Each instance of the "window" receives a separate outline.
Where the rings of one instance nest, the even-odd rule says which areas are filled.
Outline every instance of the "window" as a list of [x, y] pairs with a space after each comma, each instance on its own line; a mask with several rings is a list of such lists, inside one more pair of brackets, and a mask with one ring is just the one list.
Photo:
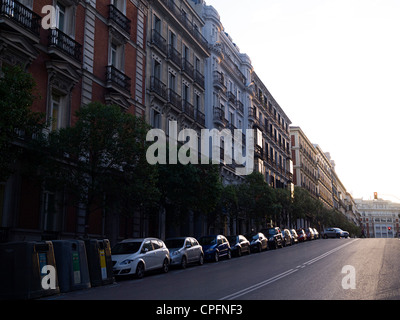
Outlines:
[[56, 8], [56, 25], [59, 30], [63, 32], [65, 32], [66, 27], [65, 29], [66, 19], [65, 20], [66, 13], [66, 9], [64, 5], [58, 2], [57, 1]]
[[147, 251], [152, 251], [153, 249], [152, 245], [150, 241], [146, 241], [143, 245], [142, 250], [146, 250], [147, 248]]
[[109, 59], [109, 65], [110, 65], [121, 71], [123, 71], [124, 63], [124, 47], [123, 45], [116, 42], [112, 39], [110, 44]]
[[64, 96], [63, 96], [56, 94], [52, 94], [50, 108], [49, 117], [51, 121], [51, 129], [52, 131], [57, 130], [65, 126], [65, 101]]
[[157, 128], [160, 129], [162, 128], [161, 119], [161, 113], [154, 109], [151, 109], [151, 113], [150, 118], [151, 116], [150, 122], [153, 128]]
[[160, 18], [158, 18], [155, 14], [154, 17], [154, 28], [157, 32], [161, 34], [161, 27], [162, 27]]
[[126, 14], [126, 4], [124, 0], [111, 0], [111, 4], [112, 4], [120, 11], [125, 14]]
[[158, 79], [162, 78], [161, 77], [161, 63], [157, 60], [153, 60], [153, 76]]
[[176, 78], [175, 73], [174, 75], [171, 71], [169, 74], [169, 88], [175, 92], [176, 90]]
[[56, 207], [55, 194], [47, 191], [45, 191], [43, 195], [43, 210], [44, 214], [43, 218], [44, 218], [43, 224], [44, 230], [49, 231], [55, 231], [54, 228], [55, 219], [56, 211]]

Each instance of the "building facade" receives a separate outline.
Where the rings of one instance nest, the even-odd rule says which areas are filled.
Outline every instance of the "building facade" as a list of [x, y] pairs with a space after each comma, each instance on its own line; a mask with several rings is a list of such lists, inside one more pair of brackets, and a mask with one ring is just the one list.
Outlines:
[[366, 200], [362, 199], [354, 199], [356, 205], [361, 215], [361, 222], [364, 235], [369, 238], [393, 238], [399, 235], [400, 204], [378, 198], [373, 200]]
[[330, 160], [327, 156], [323, 151], [319, 145], [314, 144], [317, 154], [317, 182], [318, 180], [317, 189], [317, 195], [319, 200], [328, 208], [333, 208], [334, 206], [332, 174], [332, 165]]
[[[197, 1], [196, 8], [201, 15], [205, 23], [203, 34], [209, 43], [210, 57], [206, 60], [205, 67], [206, 89], [205, 102], [206, 124], [207, 129], [216, 129], [220, 131], [226, 129], [230, 131], [233, 138], [235, 129], [242, 129], [242, 141], [243, 150], [246, 142], [246, 130], [248, 127], [248, 120], [247, 116], [251, 92], [249, 85], [251, 81], [251, 74], [253, 70], [249, 57], [245, 54], [241, 53], [239, 48], [232, 40], [228, 33], [226, 33], [222, 24], [218, 12], [211, 6], [207, 6], [202, 1]], [[221, 174], [224, 184], [234, 184], [239, 183], [243, 180], [243, 176], [237, 175], [236, 172], [237, 165], [234, 160], [231, 162], [225, 162], [225, 151], [232, 151], [226, 149], [227, 145], [223, 139], [220, 140], [220, 154]]]
[[295, 186], [301, 187], [309, 191], [310, 195], [317, 199], [318, 195], [318, 177], [317, 156], [317, 152], [313, 144], [309, 140], [301, 128], [300, 127], [290, 126], [291, 144], [291, 148], [293, 163], [293, 182]]
[[[61, 0], [7, 0], [0, 3], [0, 66], [18, 65], [31, 74], [36, 82], [37, 95], [41, 97], [35, 101], [31, 109], [44, 113], [50, 122], [49, 131], [73, 125], [75, 120], [75, 113], [81, 106], [93, 101], [118, 105], [125, 112], [138, 115], [145, 115], [145, 91], [146, 35], [148, 6], [146, 1], [138, 0], [93, 0], [89, 1]], [[84, 219], [82, 211], [68, 204], [67, 195], [47, 190], [36, 180], [22, 175], [18, 171], [6, 181], [0, 182], [0, 226], [3, 240], [31, 240], [82, 236], [84, 230]], [[133, 226], [133, 221], [107, 221], [100, 210], [91, 216], [89, 233], [100, 238], [106, 233], [124, 237], [127, 225]], [[54, 9], [55, 15], [48, 28], [41, 19], [45, 16], [41, 9], [46, 5], [51, 5]]]
[[203, 21], [194, 9], [192, 1], [182, 0], [177, 1], [157, 0], [149, 0], [147, 43], [146, 96], [146, 118], [152, 127], [162, 129], [168, 135], [170, 122], [177, 122], [177, 131], [188, 128], [193, 129], [198, 132], [205, 127], [205, 85], [204, 70], [205, 60], [209, 55], [207, 40], [202, 36]]

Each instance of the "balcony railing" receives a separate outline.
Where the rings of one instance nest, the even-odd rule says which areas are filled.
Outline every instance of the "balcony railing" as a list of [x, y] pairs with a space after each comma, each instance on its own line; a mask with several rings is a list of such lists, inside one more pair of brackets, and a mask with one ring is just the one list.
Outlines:
[[228, 123], [225, 117], [225, 115], [224, 110], [223, 110], [219, 108], [214, 108], [214, 112], [213, 117], [214, 122], [215, 122], [225, 127], [227, 124]]
[[152, 32], [151, 43], [153, 44], [160, 50], [165, 54], [167, 53], [167, 42], [157, 30], [153, 29]]
[[223, 90], [224, 91], [226, 91], [227, 88], [226, 88], [224, 80], [224, 76], [223, 73], [216, 71], [214, 71], [213, 78], [214, 82], [214, 86]]
[[194, 119], [194, 106], [191, 104], [186, 100], [182, 100], [182, 109], [185, 114], [191, 118]]
[[159, 79], [156, 77], [152, 76], [151, 79], [150, 87], [150, 91], [154, 92], [160, 96], [161, 98], [166, 99], [168, 98], [167, 93], [166, 85]]
[[205, 114], [199, 110], [197, 108], [196, 113], [196, 120], [201, 126], [205, 127]]
[[123, 30], [129, 34], [130, 34], [131, 22], [126, 16], [113, 5], [108, 5], [109, 9], [109, 19], [113, 21]]
[[192, 64], [185, 58], [182, 58], [182, 69], [186, 74], [192, 78], [194, 78], [194, 68]]
[[40, 34], [40, 29], [41, 17], [28, 8], [17, 1], [13, 0], [0, 0], [0, 16], [4, 16], [14, 21], [37, 36], [41, 35]]
[[130, 92], [131, 83], [131, 79], [122, 72], [113, 66], [107, 66], [106, 69], [107, 69], [106, 74], [108, 84], [109, 83], [114, 84], [126, 91]]
[[205, 85], [205, 79], [203, 75], [197, 70], [195, 70], [194, 73], [194, 79], [195, 83], [197, 83], [200, 87], [204, 89]]
[[194, 25], [187, 17], [187, 16], [175, 3], [175, 1], [171, 0], [160, 0], [170, 11], [175, 18], [184, 26], [187, 30], [202, 46], [207, 47], [208, 43], [206, 39], [204, 38], [200, 32]]
[[180, 66], [181, 64], [181, 55], [176, 48], [173, 47], [173, 45], [169, 45], [168, 48], [167, 58], [174, 62], [177, 66]]
[[175, 90], [169, 89], [168, 90], [168, 102], [178, 109], [180, 110], [182, 107], [182, 100], [179, 94], [174, 91]]
[[82, 48], [81, 44], [80, 44], [57, 28], [53, 29], [50, 29], [49, 36], [49, 46], [51, 47], [55, 47], [59, 49], [63, 52], [79, 61], [80, 61], [81, 57], [81, 48]]

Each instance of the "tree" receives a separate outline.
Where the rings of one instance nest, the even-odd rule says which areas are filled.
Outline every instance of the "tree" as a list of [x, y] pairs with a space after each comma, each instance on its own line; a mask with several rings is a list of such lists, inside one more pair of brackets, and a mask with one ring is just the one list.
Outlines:
[[255, 227], [264, 226], [268, 220], [272, 219], [276, 214], [277, 210], [279, 210], [273, 190], [265, 181], [263, 175], [257, 172], [253, 172], [253, 173], [245, 177], [245, 181], [238, 187], [238, 197], [239, 209], [247, 218], [249, 220], [255, 222]]
[[89, 217], [92, 212], [101, 208], [110, 208], [117, 209], [126, 214], [132, 214], [134, 210], [142, 206], [158, 201], [158, 192], [156, 188], [157, 178], [156, 168], [147, 164], [145, 156], [147, 147], [145, 136], [150, 127], [141, 119], [123, 112], [118, 106], [110, 106], [94, 102], [83, 107], [76, 113], [77, 121], [73, 126], [52, 132], [49, 138], [49, 151], [53, 156], [47, 182], [55, 188], [64, 187], [72, 194], [74, 200], [85, 208], [85, 236], [88, 232]]
[[[25, 72], [17, 66], [3, 68], [3, 75], [0, 79], [0, 181], [6, 180], [15, 170], [15, 164], [17, 160], [25, 158], [22, 156], [30, 147], [29, 143], [35, 135], [40, 135], [42, 130], [46, 126], [44, 113], [35, 112], [31, 110], [32, 104], [37, 97], [34, 92], [35, 90], [35, 82], [31, 74]], [[34, 149], [30, 148], [31, 152]]]

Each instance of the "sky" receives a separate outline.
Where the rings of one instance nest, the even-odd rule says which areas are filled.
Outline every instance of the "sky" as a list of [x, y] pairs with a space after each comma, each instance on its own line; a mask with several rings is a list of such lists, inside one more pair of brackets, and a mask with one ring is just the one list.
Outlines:
[[400, 154], [399, 118], [400, 114], [400, 0], [206, 0], [206, 5], [212, 5], [218, 12], [225, 30], [243, 53], [248, 53], [255, 71], [295, 126], [299, 126], [311, 142], [320, 146], [324, 152], [329, 152], [336, 165], [335, 171], [348, 192], [356, 198], [372, 199], [375, 191], [380, 198], [400, 203], [400, 172], [399, 168]]

